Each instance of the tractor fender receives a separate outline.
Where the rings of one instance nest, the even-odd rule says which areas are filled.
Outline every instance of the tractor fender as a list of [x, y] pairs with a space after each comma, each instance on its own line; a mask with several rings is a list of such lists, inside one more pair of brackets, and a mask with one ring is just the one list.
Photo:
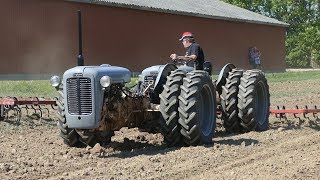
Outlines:
[[177, 66], [173, 64], [167, 64], [163, 66], [162, 66], [159, 71], [159, 73], [156, 79], [154, 87], [154, 96], [155, 94], [157, 98], [158, 97], [160, 93], [161, 93], [163, 89], [163, 85], [165, 84], [167, 77], [171, 72], [172, 71], [178, 68], [177, 67]]
[[219, 74], [218, 78], [216, 82], [216, 89], [219, 93], [219, 95], [221, 94], [222, 90], [222, 86], [226, 83], [226, 79], [230, 71], [231, 73], [232, 69], [236, 68], [235, 64], [229, 63], [225, 65], [221, 70]]

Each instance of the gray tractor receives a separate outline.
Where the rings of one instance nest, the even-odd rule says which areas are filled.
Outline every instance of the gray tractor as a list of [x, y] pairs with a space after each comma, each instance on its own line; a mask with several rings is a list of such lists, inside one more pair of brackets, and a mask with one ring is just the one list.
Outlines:
[[216, 125], [217, 107], [222, 113], [225, 129], [230, 132], [245, 132], [253, 130], [261, 131], [268, 129], [268, 121], [270, 101], [269, 90], [266, 78], [262, 72], [257, 70], [251, 70], [245, 71], [237, 68], [231, 64], [227, 64], [221, 71], [217, 81], [213, 81], [211, 77], [211, 64], [206, 61], [205, 71], [195, 69], [184, 65], [168, 64], [149, 67], [142, 72], [140, 79], [134, 87], [128, 87], [127, 83], [131, 81], [131, 73], [128, 69], [109, 65], [93, 66], [84, 66], [82, 52], [81, 15], [79, 11], [79, 47], [78, 66], [67, 70], [62, 77], [54, 76], [50, 80], [52, 85], [58, 91], [59, 95], [57, 102], [58, 108], [57, 115], [60, 134], [66, 144], [70, 146], [75, 146], [82, 143], [93, 147], [97, 143], [109, 143], [114, 132], [124, 127], [138, 127], [139, 129], [152, 131], [148, 126], [161, 132], [168, 146], [208, 144], [212, 142]]

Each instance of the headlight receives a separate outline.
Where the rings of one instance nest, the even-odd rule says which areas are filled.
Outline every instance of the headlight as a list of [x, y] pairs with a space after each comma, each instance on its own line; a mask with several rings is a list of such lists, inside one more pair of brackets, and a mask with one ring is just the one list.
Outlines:
[[60, 77], [55, 75], [56, 76], [52, 76], [50, 80], [51, 85], [54, 87], [58, 87], [61, 83], [61, 78]]
[[108, 76], [104, 76], [100, 79], [100, 83], [102, 87], [106, 88], [110, 86], [111, 84], [111, 78]]

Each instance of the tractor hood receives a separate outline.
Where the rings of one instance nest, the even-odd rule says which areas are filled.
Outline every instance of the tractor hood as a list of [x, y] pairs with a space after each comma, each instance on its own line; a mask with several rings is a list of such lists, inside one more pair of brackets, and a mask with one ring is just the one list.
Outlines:
[[102, 65], [100, 66], [79, 66], [72, 68], [68, 70], [64, 73], [64, 77], [79, 77], [88, 75], [91, 76], [95, 77], [99, 79], [104, 76], [109, 76], [112, 80], [113, 83], [126, 83], [131, 81], [131, 73], [128, 69], [121, 67], [106, 65]]
[[142, 78], [143, 80], [145, 76], [157, 76], [161, 70], [165, 65], [154, 65], [156, 66], [152, 66], [147, 68], [143, 70], [141, 74], [142, 74]]

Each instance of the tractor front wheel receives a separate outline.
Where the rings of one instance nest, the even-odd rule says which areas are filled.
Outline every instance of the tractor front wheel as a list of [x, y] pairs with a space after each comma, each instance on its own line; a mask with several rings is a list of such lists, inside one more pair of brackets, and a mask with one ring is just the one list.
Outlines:
[[63, 90], [61, 87], [58, 91], [59, 96], [57, 102], [58, 109], [57, 114], [58, 120], [57, 125], [60, 130], [60, 135], [63, 139], [65, 144], [72, 147], [77, 145], [79, 142], [79, 136], [76, 131], [75, 129], [68, 128], [67, 124], [66, 123], [65, 109], [64, 102], [64, 97]]

